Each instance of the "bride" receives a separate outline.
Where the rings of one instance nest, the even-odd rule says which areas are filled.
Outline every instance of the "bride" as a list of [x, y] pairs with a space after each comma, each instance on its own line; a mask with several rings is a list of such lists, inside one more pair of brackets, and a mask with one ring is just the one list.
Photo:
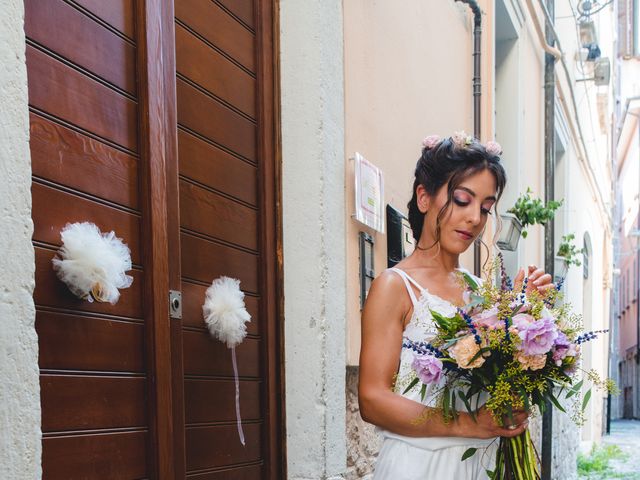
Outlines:
[[[499, 426], [484, 406], [480, 408], [474, 421], [469, 414], [460, 412], [456, 420], [445, 423], [441, 415], [432, 415], [435, 395], [425, 395], [423, 403], [417, 386], [403, 394], [411, 371], [412, 351], [402, 348], [403, 340], [428, 341], [434, 333], [430, 310], [438, 311], [446, 316], [454, 314], [457, 307], [465, 304], [465, 294], [460, 277], [463, 270], [459, 265], [459, 257], [483, 232], [489, 215], [493, 213], [506, 184], [506, 174], [500, 162], [501, 147], [493, 141], [484, 145], [465, 134], [459, 133], [449, 138], [427, 137], [423, 142], [422, 154], [416, 166], [412, 197], [408, 205], [409, 219], [417, 245], [414, 252], [395, 267], [384, 271], [372, 284], [362, 315], [362, 344], [360, 357], [359, 404], [362, 418], [382, 430], [383, 444], [377, 460], [374, 479], [399, 480], [488, 479], [486, 470], [493, 467], [497, 437], [513, 437], [523, 432], [528, 423], [526, 412], [516, 412], [513, 425]], [[549, 275], [534, 266], [529, 266], [527, 290], [538, 289], [541, 293], [554, 286]], [[462, 454], [470, 447], [481, 448], [483, 453], [461, 461]], [[525, 272], [522, 268], [515, 279], [515, 285], [522, 284]]]

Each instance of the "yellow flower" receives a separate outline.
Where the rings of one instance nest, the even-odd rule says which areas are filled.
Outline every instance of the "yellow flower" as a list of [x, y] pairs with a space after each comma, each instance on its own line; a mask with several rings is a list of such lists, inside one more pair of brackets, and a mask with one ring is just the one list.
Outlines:
[[473, 335], [467, 335], [456, 342], [456, 344], [448, 350], [452, 358], [456, 360], [460, 368], [470, 369], [479, 367], [484, 363], [485, 359], [482, 355], [478, 356], [472, 363], [469, 363], [472, 358], [479, 352], [480, 346], [476, 343]]

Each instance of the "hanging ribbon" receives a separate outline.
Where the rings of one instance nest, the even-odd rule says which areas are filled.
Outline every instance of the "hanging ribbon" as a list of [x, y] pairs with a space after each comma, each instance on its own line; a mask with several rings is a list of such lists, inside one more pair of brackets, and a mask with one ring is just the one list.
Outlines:
[[245, 445], [245, 439], [242, 426], [240, 408], [239, 378], [238, 373], [235, 347], [231, 348], [232, 354], [232, 360], [234, 372], [235, 382], [235, 403], [236, 409], [237, 427], [240, 440], [243, 446]]

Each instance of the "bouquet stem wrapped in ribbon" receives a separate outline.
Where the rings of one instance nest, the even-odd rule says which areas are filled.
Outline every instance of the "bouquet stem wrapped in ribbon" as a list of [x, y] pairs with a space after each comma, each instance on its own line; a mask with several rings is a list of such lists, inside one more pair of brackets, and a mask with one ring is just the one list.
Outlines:
[[[461, 407], [473, 418], [482, 402], [500, 425], [511, 425], [516, 411], [543, 411], [548, 402], [565, 413], [563, 404], [570, 399], [572, 417], [578, 424], [583, 421], [584, 411], [591, 395], [591, 388], [581, 395], [584, 380], [580, 380], [581, 343], [592, 340], [605, 331], [583, 332], [580, 316], [571, 312], [569, 303], [560, 305], [560, 285], [541, 294], [536, 291], [527, 294], [527, 278], [521, 288], [514, 289], [504, 270], [502, 259], [499, 255], [487, 272], [488, 279], [497, 271], [501, 280], [496, 287], [489, 281], [480, 284], [468, 274], [461, 273], [466, 286], [469, 302], [452, 316], [447, 317], [436, 311], [430, 310], [437, 332], [428, 341], [416, 342], [405, 339], [402, 347], [414, 351], [411, 378], [403, 379], [404, 393], [418, 388], [422, 401], [427, 395], [436, 396], [435, 402], [446, 420], [455, 420]], [[500, 438], [495, 466], [486, 473], [494, 480], [536, 480], [540, 478], [539, 460], [529, 433], [526, 429], [518, 437]], [[585, 375], [595, 386], [609, 391], [617, 389], [612, 381], [601, 379], [594, 370]], [[477, 449], [469, 448], [462, 457], [463, 461], [475, 454]]]

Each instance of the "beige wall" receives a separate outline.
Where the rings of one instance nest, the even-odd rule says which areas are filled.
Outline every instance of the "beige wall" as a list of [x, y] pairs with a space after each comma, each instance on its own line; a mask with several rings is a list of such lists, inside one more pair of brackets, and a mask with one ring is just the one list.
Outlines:
[[[344, 2], [345, 128], [345, 158], [350, 159], [356, 151], [383, 170], [385, 185], [385, 202], [406, 213], [406, 204], [410, 198], [414, 168], [421, 151], [421, 139], [430, 134], [449, 135], [458, 130], [473, 131], [472, 84], [472, 18], [466, 6], [452, 2], [426, 2], [422, 0], [406, 0], [399, 9], [399, 3], [390, 1], [351, 0]], [[360, 345], [360, 320], [358, 231], [365, 231], [375, 236], [375, 269], [377, 275], [387, 267], [386, 235], [376, 233], [350, 218], [354, 212], [353, 161], [346, 160], [347, 232], [347, 289], [348, 345], [347, 360], [349, 365], [357, 365]], [[493, 51], [490, 40], [483, 42], [483, 131], [492, 132], [491, 68]], [[466, 255], [463, 262], [468, 268], [472, 268], [472, 255]], [[490, 31], [490, 15], [485, 15], [484, 32]], [[483, 2], [485, 13], [490, 11], [488, 2]]]

